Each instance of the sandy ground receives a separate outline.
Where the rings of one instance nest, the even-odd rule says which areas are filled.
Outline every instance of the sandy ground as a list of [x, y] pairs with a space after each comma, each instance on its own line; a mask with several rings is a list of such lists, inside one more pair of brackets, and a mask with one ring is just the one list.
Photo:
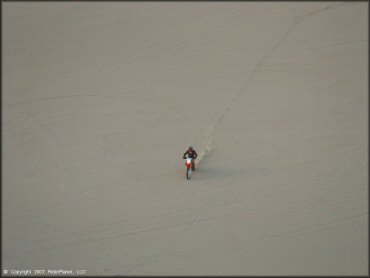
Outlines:
[[[2, 2], [3, 89], [2, 94], [2, 216], [3, 270], [83, 270], [94, 275], [368, 275], [368, 2], [227, 2], [30, 2]], [[182, 155], [190, 144], [199, 152], [198, 167], [191, 180], [186, 180]]]

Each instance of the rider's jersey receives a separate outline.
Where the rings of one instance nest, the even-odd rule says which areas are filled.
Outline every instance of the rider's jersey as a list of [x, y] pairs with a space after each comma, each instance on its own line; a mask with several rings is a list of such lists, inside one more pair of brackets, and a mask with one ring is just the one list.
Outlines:
[[191, 154], [189, 151], [188, 151], [184, 153], [183, 158], [187, 157], [186, 156], [193, 159], [196, 159], [197, 155], [198, 156], [195, 150], [193, 150]]

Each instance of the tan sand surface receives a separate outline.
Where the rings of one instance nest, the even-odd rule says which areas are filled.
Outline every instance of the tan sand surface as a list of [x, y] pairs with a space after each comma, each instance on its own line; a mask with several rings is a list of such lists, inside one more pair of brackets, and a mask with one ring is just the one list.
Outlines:
[[[2, 4], [2, 228], [2, 271], [21, 270], [83, 270], [93, 275], [368, 275], [368, 2], [32, 2], [6, 2]], [[182, 155], [190, 144], [200, 155], [192, 180], [186, 180]]]

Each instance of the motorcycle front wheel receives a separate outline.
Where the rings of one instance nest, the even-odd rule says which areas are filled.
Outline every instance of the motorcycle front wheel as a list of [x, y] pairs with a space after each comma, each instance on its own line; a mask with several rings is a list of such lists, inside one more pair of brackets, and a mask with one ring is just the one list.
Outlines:
[[187, 180], [189, 180], [191, 176], [192, 172], [191, 168], [187, 168], [186, 175]]

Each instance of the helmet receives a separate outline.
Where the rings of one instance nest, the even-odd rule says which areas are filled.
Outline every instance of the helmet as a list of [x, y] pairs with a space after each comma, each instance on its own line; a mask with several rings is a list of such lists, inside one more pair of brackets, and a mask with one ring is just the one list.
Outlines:
[[188, 150], [193, 150], [192, 146], [189, 146]]

